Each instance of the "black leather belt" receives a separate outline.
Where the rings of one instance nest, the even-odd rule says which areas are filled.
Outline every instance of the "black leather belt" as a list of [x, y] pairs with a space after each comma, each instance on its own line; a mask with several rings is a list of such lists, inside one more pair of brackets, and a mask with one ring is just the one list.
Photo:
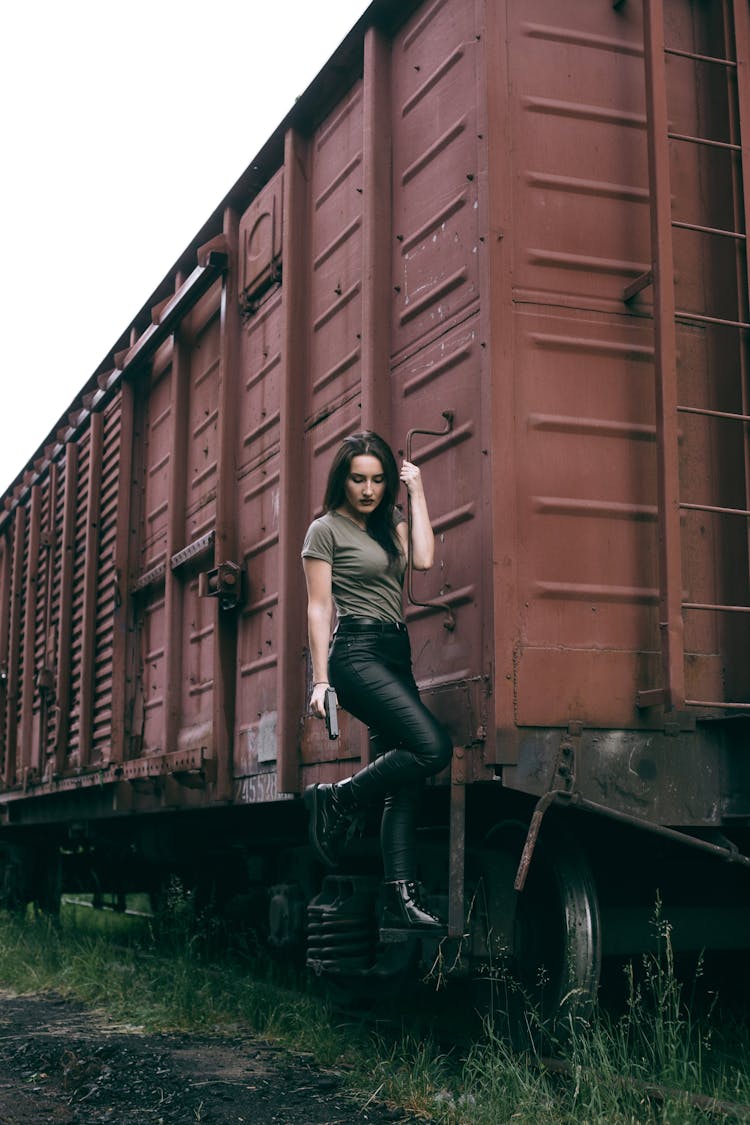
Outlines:
[[376, 619], [357, 617], [344, 617], [339, 620], [335, 633], [361, 633], [365, 632], [384, 633], [397, 633], [406, 632], [406, 626], [404, 622], [381, 621]]

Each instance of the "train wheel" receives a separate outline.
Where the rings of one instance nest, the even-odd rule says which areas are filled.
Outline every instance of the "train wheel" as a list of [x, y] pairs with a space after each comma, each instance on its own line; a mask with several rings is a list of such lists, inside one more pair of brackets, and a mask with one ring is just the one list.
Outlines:
[[601, 965], [601, 948], [598, 903], [591, 869], [581, 848], [568, 836], [555, 832], [545, 833], [537, 843], [523, 892], [515, 892], [513, 886], [527, 826], [516, 823], [499, 825], [488, 848], [471, 855], [469, 874], [473, 890], [468, 912], [475, 971], [473, 993], [478, 1009], [516, 1042], [528, 1043], [537, 1031], [563, 1035], [572, 1018], [587, 1016], [595, 1000]]

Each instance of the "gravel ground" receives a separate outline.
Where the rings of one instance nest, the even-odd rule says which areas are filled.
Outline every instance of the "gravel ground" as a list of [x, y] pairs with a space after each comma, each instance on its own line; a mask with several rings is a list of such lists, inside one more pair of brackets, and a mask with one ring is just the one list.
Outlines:
[[194, 1125], [199, 1122], [205, 1125], [353, 1125], [357, 1123], [416, 1125], [417, 1118], [374, 1101], [354, 1100], [344, 1090], [340, 1074], [318, 1067], [311, 1058], [290, 1053], [249, 1034], [221, 1037], [180, 1034], [143, 1034], [139, 1029], [115, 1024], [104, 1015], [53, 994], [21, 996], [0, 992], [0, 1125]]

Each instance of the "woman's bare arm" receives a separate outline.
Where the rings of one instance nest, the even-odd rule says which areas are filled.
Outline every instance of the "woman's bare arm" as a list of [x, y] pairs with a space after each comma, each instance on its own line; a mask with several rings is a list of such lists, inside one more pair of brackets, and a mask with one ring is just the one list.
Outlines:
[[407, 536], [406, 523], [399, 524], [397, 531], [402, 545], [416, 570], [430, 570], [434, 561], [434, 536], [430, 520], [420, 471], [418, 467], [410, 462], [404, 460], [400, 472], [400, 476], [408, 491], [411, 511], [411, 543], [407, 545]]
[[321, 719], [325, 716], [324, 705], [325, 690], [328, 683], [328, 651], [333, 613], [332, 582], [332, 569], [330, 563], [321, 559], [303, 558], [303, 567], [307, 584], [308, 600], [307, 616], [308, 622], [308, 633], [314, 685], [310, 702], [310, 711]]

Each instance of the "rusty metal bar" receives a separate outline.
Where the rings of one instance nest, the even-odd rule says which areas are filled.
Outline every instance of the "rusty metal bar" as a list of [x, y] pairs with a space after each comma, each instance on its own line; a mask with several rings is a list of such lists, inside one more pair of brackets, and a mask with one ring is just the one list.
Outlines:
[[655, 706], [660, 706], [666, 702], [666, 693], [664, 689], [660, 688], [653, 689], [641, 690], [636, 693], [636, 706], [643, 709]]
[[623, 289], [623, 299], [626, 303], [634, 298], [640, 292], [653, 283], [653, 272], [649, 269], [636, 278]]
[[681, 502], [679, 506], [681, 509], [702, 511], [728, 515], [735, 515], [745, 517], [750, 516], [750, 510], [744, 509], [736, 509], [717, 506], [685, 502]]
[[[717, 845], [689, 834], [597, 803], [565, 790], [551, 790], [542, 796], [535, 806], [515, 880], [514, 886], [517, 891], [523, 890], [543, 818], [548, 810], [553, 806], [566, 809], [573, 808], [599, 815], [607, 819], [645, 831], [675, 843], [684, 845], [726, 862], [750, 868], [750, 856], [745, 855], [736, 848]], [[698, 704], [704, 706], [728, 706], [725, 704]], [[695, 706], [697, 701], [689, 701]]]
[[391, 185], [391, 111], [390, 44], [376, 27], [370, 27], [366, 33], [364, 47], [363, 102], [364, 123], [363, 128], [363, 213], [362, 275], [365, 280], [362, 291], [361, 408], [362, 427], [390, 436], [391, 395], [390, 390], [390, 338], [383, 326], [390, 323], [392, 222]]
[[20, 733], [21, 763], [25, 775], [33, 767], [32, 754], [33, 710], [35, 687], [35, 659], [41, 518], [41, 489], [38, 483], [31, 488], [29, 519], [28, 550], [25, 587], [25, 612], [23, 666], [23, 678], [21, 686], [21, 729]]
[[699, 700], [687, 699], [685, 701], [686, 705], [707, 708], [718, 709], [745, 710], [750, 711], [750, 703], [722, 701]]
[[744, 413], [740, 414], [695, 407], [683, 406], [677, 406], [678, 412], [693, 414], [710, 417], [715, 417], [721, 419], [734, 420], [744, 422], [750, 422], [750, 413]]
[[729, 319], [714, 317], [685, 310], [676, 310], [675, 315], [676, 317], [701, 323], [715, 324], [720, 326], [741, 328], [742, 329], [750, 329], [750, 323], [743, 321], [738, 321]]
[[690, 231], [731, 238], [742, 241], [746, 241], [746, 235], [741, 232], [705, 226], [698, 224], [690, 223], [683, 221], [673, 220], [672, 223], [673, 228], [688, 230]]
[[97, 611], [97, 588], [99, 564], [99, 533], [104, 420], [102, 414], [98, 412], [91, 417], [90, 444], [88, 475], [88, 509], [86, 515], [81, 667], [79, 745], [79, 765], [84, 768], [90, 762], [93, 733], [93, 719], [95, 676]]
[[665, 54], [697, 61], [709, 63], [732, 68], [736, 68], [737, 64], [735, 60], [727, 58], [714, 57], [670, 47], [665, 47]]
[[733, 143], [719, 141], [697, 136], [669, 132], [667, 135], [670, 140], [675, 140], [710, 147], [737, 152], [741, 152], [741, 146]]
[[299, 751], [300, 719], [305, 709], [305, 616], [303, 586], [299, 573], [299, 559], [304, 531], [306, 497], [304, 488], [299, 487], [298, 466], [306, 444], [304, 421], [310, 316], [306, 279], [309, 259], [307, 205], [308, 169], [308, 144], [296, 131], [289, 129], [285, 139], [284, 212], [283, 241], [284, 282], [282, 288], [282, 374], [280, 424], [279, 602], [277, 679], [278, 717], [277, 785], [280, 792], [297, 793], [300, 789]]
[[719, 604], [684, 602], [682, 608], [693, 610], [702, 610], [719, 612], [740, 613], [750, 613], [750, 606]]
[[679, 499], [679, 460], [676, 387], [676, 336], [669, 149], [664, 140], [668, 133], [668, 119], [664, 46], [663, 11], [661, 0], [644, 0], [644, 34], [652, 258], [653, 262], [657, 445], [657, 460], [659, 527], [660, 617], [663, 678], [668, 707], [679, 708], [684, 701], [684, 642], [681, 604], [682, 588]]
[[541, 828], [542, 821], [547, 811], [556, 801], [559, 795], [564, 795], [567, 799], [571, 795], [567, 792], [551, 790], [538, 800], [531, 819], [514, 884], [514, 889], [520, 893], [524, 888], [530, 865]]

